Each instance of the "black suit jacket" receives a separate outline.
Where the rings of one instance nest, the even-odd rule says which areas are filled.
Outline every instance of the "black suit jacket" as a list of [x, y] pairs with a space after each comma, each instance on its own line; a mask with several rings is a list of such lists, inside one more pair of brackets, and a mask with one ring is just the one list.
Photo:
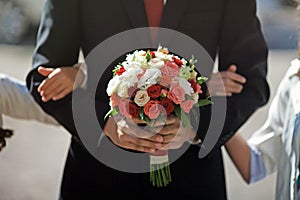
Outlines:
[[[256, 0], [223, 0], [211, 1], [189, 0], [167, 0], [160, 27], [176, 30], [189, 36], [202, 45], [213, 59], [219, 58], [219, 71], [225, 70], [232, 64], [238, 65], [238, 73], [246, 77], [247, 81], [241, 94], [227, 98], [227, 109], [225, 122], [221, 136], [213, 149], [219, 153], [220, 148], [243, 124], [258, 108], [266, 104], [269, 97], [269, 88], [266, 78], [268, 49], [262, 34], [259, 21], [256, 16]], [[43, 10], [33, 60], [33, 67], [27, 77], [27, 85], [34, 98], [44, 111], [51, 115], [69, 131], [74, 136], [78, 136], [72, 114], [72, 94], [59, 101], [42, 102], [36, 87], [46, 78], [37, 73], [37, 66], [57, 67], [73, 65], [78, 62], [78, 57], [80, 49], [86, 57], [97, 45], [113, 35], [134, 28], [147, 27], [147, 18], [142, 0], [111, 0], [107, 1], [91, 0], [46, 0]], [[103, 127], [105, 123], [103, 118], [109, 108], [107, 96], [105, 92], [105, 85], [100, 85], [97, 91], [95, 105], [99, 113], [99, 123]], [[78, 159], [85, 149], [77, 145], [76, 141], [72, 140], [71, 148], [72, 152], [67, 159]], [[79, 101], [78, 106], [82, 105], [90, 99], [96, 97], [78, 88], [72, 93], [83, 100], [81, 105]], [[88, 66], [88, 77], [93, 75], [93, 66]], [[88, 119], [89, 112], [83, 112], [82, 117]], [[88, 82], [88, 89], [92, 83]], [[71, 169], [64, 173], [70, 173]], [[198, 134], [203, 138], [203, 134]]]

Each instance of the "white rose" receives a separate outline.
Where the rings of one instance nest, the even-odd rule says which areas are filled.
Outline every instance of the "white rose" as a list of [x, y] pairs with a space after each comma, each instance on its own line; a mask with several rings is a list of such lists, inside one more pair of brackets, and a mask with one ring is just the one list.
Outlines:
[[148, 63], [151, 67], [158, 68], [162, 68], [164, 65], [164, 61], [163, 61], [158, 58], [155, 58], [151, 59]]
[[161, 76], [161, 72], [160, 69], [154, 68], [149, 68], [151, 69], [147, 69], [145, 73], [140, 79], [138, 83], [138, 88], [147, 88], [158, 83], [158, 78], [162, 77]]
[[120, 77], [120, 82], [121, 80], [122, 84], [126, 84], [128, 88], [135, 85], [138, 81], [137, 75], [142, 73], [143, 71], [142, 69], [138, 68], [128, 68], [128, 70], [123, 73]]
[[157, 58], [161, 60], [168, 60], [172, 61], [172, 57], [174, 57], [170, 54], [165, 54], [161, 52], [155, 52], [156, 59]]
[[110, 80], [108, 84], [107, 90], [106, 91], [109, 96], [110, 96], [115, 92], [117, 91], [119, 86], [121, 82], [119, 76], [116, 76]]
[[178, 80], [180, 87], [182, 87], [184, 89], [185, 93], [190, 95], [190, 94], [194, 93], [194, 91], [192, 87], [191, 86], [191, 85], [186, 79], [179, 77]]
[[150, 100], [150, 96], [149, 98], [147, 91], [143, 90], [139, 90], [136, 94], [134, 100], [134, 101], [137, 105], [141, 107], [145, 105]]
[[122, 82], [119, 87], [118, 89], [118, 93], [117, 91], [119, 97], [123, 98], [127, 98], [129, 97], [128, 92], [128, 87], [126, 82]]

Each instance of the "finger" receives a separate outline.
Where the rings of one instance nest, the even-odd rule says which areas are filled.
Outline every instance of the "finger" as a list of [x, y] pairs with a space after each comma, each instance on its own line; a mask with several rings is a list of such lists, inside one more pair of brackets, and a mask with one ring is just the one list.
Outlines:
[[51, 84], [52, 86], [52, 84], [57, 82], [58, 78], [57, 76], [53, 76], [52, 78], [47, 78], [42, 82], [38, 88], [38, 92], [40, 92], [47, 89]]
[[45, 92], [41, 94], [42, 98], [43, 101], [43, 99], [47, 101], [48, 101], [59, 94], [66, 89], [65, 88], [63, 85], [58, 85], [58, 86], [54, 88], [50, 91], [46, 91], [48, 92], [46, 94]]
[[228, 69], [228, 71], [235, 72], [237, 71], [237, 69], [236, 65], [231, 65]]
[[38, 70], [38, 72], [42, 75], [47, 77], [48, 76], [56, 69], [52, 68], [39, 67]]
[[232, 93], [231, 92], [217, 91], [215, 93], [216, 96], [232, 96]]
[[162, 150], [177, 149], [181, 147], [183, 144], [182, 142], [173, 142], [173, 141], [165, 145], [161, 148], [159, 149]]
[[240, 93], [243, 89], [243, 85], [240, 84], [229, 79], [225, 79], [224, 82], [224, 86], [225, 92], [230, 93]]
[[146, 139], [153, 142], [159, 142], [159, 143], [163, 142], [163, 136], [162, 136], [158, 134], [152, 134], [155, 132], [151, 133], [146, 131], [143, 131], [143, 129], [135, 129], [127, 127], [121, 127], [121, 131], [136, 138]]
[[71, 92], [73, 90], [71, 88], [67, 88], [65, 89], [58, 94], [59, 95], [54, 95], [52, 99], [55, 101], [59, 100], [63, 98]]
[[243, 88], [243, 86], [239, 85], [237, 86], [230, 86], [226, 87], [226, 91], [224, 92], [229, 93], [234, 93], [238, 94], [242, 92]]
[[176, 135], [178, 133], [173, 133], [175, 134], [164, 135], [163, 139], [164, 138], [163, 144], [166, 144], [176, 141], [176, 138], [180, 138], [180, 136]]
[[221, 76], [224, 78], [228, 78], [234, 81], [241, 83], [246, 83], [246, 78], [243, 76], [234, 72], [228, 71], [223, 71], [222, 73], [221, 71]]
[[142, 139], [136, 138], [132, 136], [128, 135], [124, 133], [123, 133], [119, 135], [119, 139], [122, 146], [126, 148], [128, 148], [139, 151], [148, 152], [154, 152], [155, 150], [155, 149], [163, 147], [162, 146], [162, 144], [160, 143], [155, 144], [155, 143]]
[[149, 148], [141, 146], [138, 146], [133, 143], [129, 142], [128, 142], [126, 146], [125, 147], [125, 148], [137, 151], [148, 153], [153, 153], [157, 150], [155, 149]]
[[55, 91], [59, 90], [59, 91], [63, 90], [66, 86], [63, 85], [65, 84], [61, 81], [57, 80], [55, 82], [51, 81], [53, 82], [49, 84], [47, 84], [47, 86], [40, 91], [40, 94], [43, 96], [47, 96], [51, 93], [53, 93]]
[[177, 134], [178, 130], [179, 132], [179, 127], [178, 127], [175, 125], [171, 125], [169, 126], [165, 126], [161, 128], [159, 127], [155, 127], [154, 129], [155, 133], [165, 136], [166, 135], [173, 134]]
[[155, 150], [155, 149], [160, 148], [162, 147], [162, 143], [155, 142], [140, 138], [139, 138], [125, 134], [122, 134], [120, 137], [120, 141], [124, 141], [129, 142], [135, 145], [135, 147], [142, 147]]

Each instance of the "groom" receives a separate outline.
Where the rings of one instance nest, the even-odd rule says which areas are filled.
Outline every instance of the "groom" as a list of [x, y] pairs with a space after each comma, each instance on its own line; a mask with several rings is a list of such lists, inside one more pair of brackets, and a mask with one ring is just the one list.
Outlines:
[[[114, 198], [148, 199], [169, 197], [198, 198], [213, 200], [227, 200], [226, 193], [223, 159], [220, 148], [232, 135], [257, 109], [265, 104], [269, 97], [269, 88], [266, 80], [268, 51], [261, 30], [260, 24], [256, 16], [256, 0], [227, 0], [207, 1], [191, 0], [187, 1], [175, 0], [160, 1], [161, 8], [151, 4], [157, 0], [112, 0], [108, 1], [86, 0], [46, 0], [42, 15], [36, 46], [33, 58], [33, 68], [27, 76], [27, 85], [36, 101], [47, 113], [51, 115], [73, 135], [72, 140], [65, 166], [61, 188], [61, 198], [65, 200], [88, 199], [99, 199], [102, 195]], [[227, 110], [225, 123], [220, 137], [212, 152], [204, 158], [200, 159], [198, 155], [200, 147], [197, 143], [205, 138], [204, 132], [207, 121], [201, 120], [199, 130], [190, 130], [190, 134], [198, 137], [182, 156], [171, 165], [173, 179], [172, 183], [165, 188], [156, 188], [149, 184], [149, 173], [132, 173], [115, 170], [96, 160], [81, 143], [75, 125], [72, 112], [72, 97], [76, 96], [81, 98], [77, 106], [85, 106], [84, 102], [89, 102], [89, 98], [95, 98], [96, 109], [99, 113], [99, 123], [110, 142], [123, 149], [132, 150], [136, 152], [150, 152], [158, 146], [172, 141], [165, 136], [169, 135], [174, 136], [178, 129], [180, 122], [176, 117], [168, 120], [168, 134], [161, 133], [147, 139], [134, 137], [130, 132], [142, 131], [128, 128], [120, 127], [112, 120], [104, 121], [103, 117], [109, 108], [107, 96], [105, 92], [105, 84], [100, 83], [96, 95], [88, 96], [92, 82], [93, 73], [97, 67], [107, 67], [99, 65], [88, 65], [88, 78], [86, 90], [77, 89], [70, 95], [61, 100], [55, 101], [53, 99], [58, 91], [53, 85], [51, 91], [42, 88], [52, 78], [51, 74], [47, 77], [40, 75], [36, 68], [40, 66], [50, 67], [73, 66], [78, 62], [79, 51], [82, 50], [84, 56], [89, 55], [96, 46], [111, 36], [130, 29], [148, 26], [157, 26], [174, 30], [183, 33], [197, 41], [214, 60], [218, 54], [219, 62], [218, 70], [223, 71], [233, 64], [237, 66], [239, 74], [245, 77], [247, 81], [236, 82], [243, 87], [242, 93], [233, 95], [227, 99]], [[81, 119], [88, 120], [90, 116], [88, 111], [84, 110], [81, 114]], [[155, 11], [157, 17], [149, 17]], [[151, 33], [152, 38], [156, 38], [156, 33]], [[90, 135], [90, 131], [86, 129], [85, 134]], [[182, 138], [181, 145], [185, 143], [185, 138]], [[108, 46], [107, 51], [114, 51]]]

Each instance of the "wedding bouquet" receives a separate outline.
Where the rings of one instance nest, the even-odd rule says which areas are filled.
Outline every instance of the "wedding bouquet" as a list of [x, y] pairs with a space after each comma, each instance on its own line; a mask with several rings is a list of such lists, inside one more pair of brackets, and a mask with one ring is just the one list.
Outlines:
[[[168, 115], [174, 114], [180, 119], [184, 127], [188, 127], [192, 128], [189, 115], [192, 108], [206, 105], [211, 103], [208, 97], [199, 98], [199, 95], [203, 92], [201, 86], [208, 78], [199, 75], [195, 70], [195, 63], [197, 62], [193, 57], [188, 61], [176, 55], [170, 53], [167, 48], [159, 46], [156, 50], [137, 50], [132, 53], [126, 55], [126, 59], [115, 67], [113, 71], [113, 77], [109, 82], [107, 89], [107, 93], [110, 98], [110, 103], [111, 109], [106, 116], [111, 116], [120, 115], [125, 118], [139, 118], [151, 126], [159, 120], [164, 121]], [[157, 150], [159, 151], [150, 154], [150, 180], [154, 186], [165, 186], [171, 182], [171, 175], [168, 158], [168, 151]]]

